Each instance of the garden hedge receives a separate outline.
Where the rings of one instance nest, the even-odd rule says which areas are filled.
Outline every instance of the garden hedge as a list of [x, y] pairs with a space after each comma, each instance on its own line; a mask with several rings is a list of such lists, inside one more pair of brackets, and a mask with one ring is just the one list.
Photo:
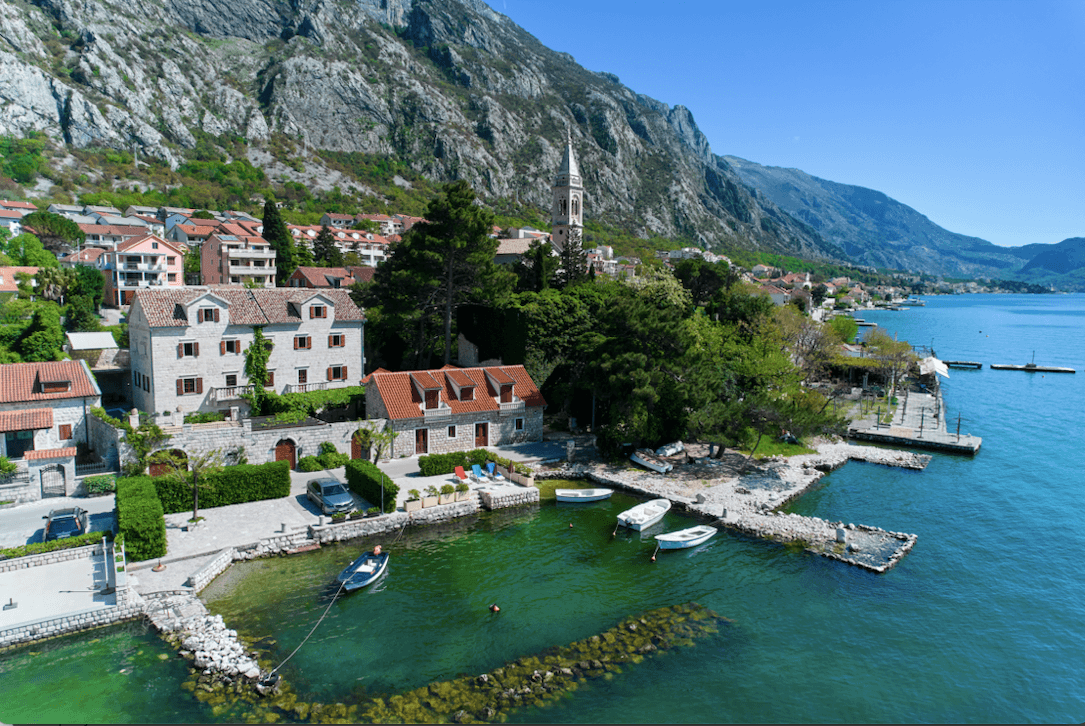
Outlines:
[[419, 457], [419, 463], [420, 475], [425, 477], [452, 474], [457, 466], [463, 466], [466, 473], [470, 473], [472, 464], [478, 464], [484, 468], [486, 463], [492, 461], [507, 468], [512, 468], [516, 471], [525, 475], [530, 475], [533, 471], [528, 467], [499, 456], [487, 449], [480, 448], [464, 452], [452, 452], [444, 454], [436, 454]]
[[364, 459], [349, 460], [346, 465], [346, 478], [349, 489], [361, 496], [372, 505], [379, 507], [383, 500], [383, 511], [387, 513], [395, 511], [399, 487], [390, 478], [383, 474], [377, 466]]
[[124, 539], [127, 557], [131, 561], [142, 561], [165, 556], [167, 544], [163, 509], [150, 476], [122, 478], [117, 481], [116, 498], [116, 506], [119, 530]]
[[[255, 501], [287, 497], [290, 492], [290, 481], [289, 464], [285, 460], [258, 465], [238, 465], [228, 466], [200, 481], [199, 508], [204, 509]], [[169, 476], [159, 476], [152, 480], [165, 513], [183, 512], [192, 508], [192, 483], [181, 484]]]

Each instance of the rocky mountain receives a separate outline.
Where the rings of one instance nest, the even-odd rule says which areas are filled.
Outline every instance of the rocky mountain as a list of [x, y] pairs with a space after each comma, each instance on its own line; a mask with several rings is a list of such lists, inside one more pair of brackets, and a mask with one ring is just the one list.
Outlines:
[[737, 247], [841, 260], [845, 253], [811, 226], [792, 217], [766, 195], [751, 192], [728, 161], [714, 155], [689, 111], [635, 93], [610, 74], [586, 71], [570, 56], [549, 50], [507, 18], [478, 0], [179, 0], [1, 0], [0, 5], [0, 135], [22, 135], [36, 130], [73, 147], [114, 147], [176, 163], [187, 158], [199, 140], [243, 137], [249, 160], [274, 174], [286, 172], [275, 156], [285, 143], [305, 157], [301, 180], [318, 185], [328, 176], [318, 159], [321, 150], [393, 155], [432, 180], [468, 179], [483, 198], [511, 198], [548, 209], [551, 183], [568, 134], [578, 155], [586, 189], [586, 214], [641, 234], [683, 237], [711, 248]]
[[798, 219], [810, 225], [824, 237], [840, 244], [851, 260], [879, 267], [913, 270], [957, 277], [985, 277], [1018, 279], [1017, 273], [1038, 251], [1030, 247], [1050, 247], [1046, 244], [1015, 248], [1000, 247], [981, 239], [947, 231], [913, 209], [875, 190], [824, 180], [796, 169], [765, 166], [736, 157], [723, 157], [746, 183]]

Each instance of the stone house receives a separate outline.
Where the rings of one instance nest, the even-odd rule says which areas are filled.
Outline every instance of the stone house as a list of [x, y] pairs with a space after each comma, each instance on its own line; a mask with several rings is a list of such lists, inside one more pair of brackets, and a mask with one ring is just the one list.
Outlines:
[[267, 366], [269, 375], [263, 386], [278, 393], [301, 392], [358, 385], [364, 366], [364, 315], [344, 290], [266, 289], [191, 287], [173, 290], [143, 290], [136, 295], [128, 316], [133, 400], [135, 407], [146, 412], [223, 412], [232, 417], [246, 414], [249, 406], [240, 396], [253, 390], [245, 371], [245, 351], [252, 343], [257, 326], [272, 346]]
[[394, 431], [400, 434], [393, 443], [392, 457], [470, 450], [481, 447], [542, 440], [545, 401], [523, 365], [462, 368], [447, 366], [439, 369], [407, 372], [390, 372], [380, 368], [362, 380], [367, 386], [366, 413], [368, 419], [386, 419]]

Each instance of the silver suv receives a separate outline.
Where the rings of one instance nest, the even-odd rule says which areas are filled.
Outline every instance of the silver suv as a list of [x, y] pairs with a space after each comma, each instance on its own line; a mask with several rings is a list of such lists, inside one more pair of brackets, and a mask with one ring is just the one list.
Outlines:
[[355, 509], [354, 498], [342, 483], [335, 479], [329, 478], [310, 480], [307, 485], [307, 498], [319, 507], [324, 514], [329, 515], [340, 513], [349, 513]]

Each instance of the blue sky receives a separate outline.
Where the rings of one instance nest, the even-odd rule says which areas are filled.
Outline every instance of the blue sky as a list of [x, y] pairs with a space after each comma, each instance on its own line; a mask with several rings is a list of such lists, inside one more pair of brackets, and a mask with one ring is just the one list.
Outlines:
[[569, 52], [586, 69], [615, 73], [632, 90], [690, 110], [715, 153], [733, 155], [771, 166], [793, 167], [822, 178], [876, 189], [916, 209], [944, 228], [1007, 246], [1056, 242], [1085, 233], [1085, 0], [992, 0], [928, 2], [859, 1], [557, 0], [489, 0], [490, 4], [554, 50]]

